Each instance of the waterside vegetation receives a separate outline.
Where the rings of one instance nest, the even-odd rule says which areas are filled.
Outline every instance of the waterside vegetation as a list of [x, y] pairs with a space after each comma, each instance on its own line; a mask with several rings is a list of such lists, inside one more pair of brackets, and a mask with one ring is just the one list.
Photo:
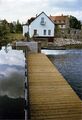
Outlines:
[[19, 21], [10, 23], [7, 22], [7, 20], [1, 20], [0, 23], [0, 46], [7, 45], [8, 43], [12, 43], [13, 41], [22, 40], [23, 39], [22, 30], [22, 26], [20, 22]]

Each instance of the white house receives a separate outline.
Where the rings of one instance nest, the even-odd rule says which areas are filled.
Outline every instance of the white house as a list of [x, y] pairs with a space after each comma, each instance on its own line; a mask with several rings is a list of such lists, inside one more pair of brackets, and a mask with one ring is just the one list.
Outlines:
[[23, 35], [26, 35], [24, 34], [28, 32], [30, 37], [34, 37], [32, 36], [37, 37], [50, 37], [48, 38], [53, 37], [54, 37], [55, 24], [54, 23], [43, 11], [42, 13], [41, 13], [34, 19], [33, 20], [30, 24], [26, 25], [23, 26]]

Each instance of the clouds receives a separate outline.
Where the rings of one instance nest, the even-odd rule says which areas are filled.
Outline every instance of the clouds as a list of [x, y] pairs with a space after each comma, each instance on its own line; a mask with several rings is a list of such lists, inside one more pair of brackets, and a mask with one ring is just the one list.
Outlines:
[[3, 18], [7, 18], [9, 20], [15, 20], [20, 19], [21, 21], [25, 21], [25, 19], [27, 19], [32, 16], [36, 16], [34, 15], [38, 14], [43, 11], [47, 13], [47, 14], [60, 13], [62, 11], [63, 13], [63, 11], [68, 13], [69, 12], [74, 13], [75, 16], [77, 11], [78, 11], [78, 15], [76, 17], [80, 18], [79, 15], [80, 17], [79, 12], [81, 12], [82, 10], [82, 6], [81, 8], [82, 2], [82, 0], [60, 0], [62, 1], [58, 0], [0, 0], [0, 17]]
[[[11, 47], [7, 48], [7, 50], [3, 47], [2, 50], [0, 51], [0, 64], [6, 64], [7, 65], [8, 64], [8, 65], [19, 65], [24, 67], [25, 66], [25, 58], [24, 57], [23, 51], [20, 50], [21, 51], [13, 50], [11, 49]], [[7, 51], [5, 52], [5, 51]], [[6, 52], [8, 52], [6, 53]]]
[[10, 67], [12, 66], [7, 66], [3, 65], [3, 66], [0, 66], [1, 67], [2, 67], [3, 70], [0, 70], [0, 96], [2, 96], [6, 95], [11, 98], [15, 98], [24, 97], [24, 68], [20, 67], [20, 71], [18, 68], [18, 66], [14, 66]]
[[24, 55], [22, 51], [12, 50], [10, 49], [12, 48], [8, 48], [8, 52], [6, 49], [7, 53], [5, 51], [3, 46], [3, 48], [0, 52], [0, 96], [2, 96], [6, 95], [11, 98], [15, 98], [24, 97], [24, 85], [25, 69], [25, 62]]
[[[78, 18], [78, 19], [82, 19], [82, 17], [80, 13], [82, 13], [82, 9], [81, 4], [82, 6], [82, 0], [61, 0], [61, 2], [58, 0], [50, 0], [50, 3], [49, 0], [48, 1], [48, 4], [49, 2], [48, 6], [53, 9], [52, 12], [52, 14], [56, 14], [56, 15], [60, 14], [61, 16], [62, 13], [66, 15], [69, 14], [67, 15], [72, 15]], [[53, 11], [54, 11], [54, 12], [53, 13]]]
[[78, 0], [61, 0], [59, 3], [59, 0], [51, 0], [49, 3], [49, 0], [48, 0], [49, 6], [53, 8], [54, 10], [54, 8], [59, 9], [61, 10], [59, 11], [63, 10], [61, 11], [67, 11], [67, 12], [69, 11], [73, 11], [82, 10], [82, 8], [80, 4], [82, 3], [82, 1]]

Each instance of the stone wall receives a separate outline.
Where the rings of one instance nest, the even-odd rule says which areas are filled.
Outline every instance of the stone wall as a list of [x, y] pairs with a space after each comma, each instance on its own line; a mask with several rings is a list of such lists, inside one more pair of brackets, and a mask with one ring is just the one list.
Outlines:
[[55, 35], [56, 39], [57, 37], [61, 38], [74, 39], [79, 40], [77, 39], [82, 39], [82, 30], [76, 29], [71, 29], [67, 28], [69, 29], [62, 29], [58, 30], [58, 31]]
[[53, 45], [56, 46], [60, 46], [73, 44], [82, 44], [82, 41], [80, 40], [71, 39], [59, 38], [54, 38], [54, 42]]

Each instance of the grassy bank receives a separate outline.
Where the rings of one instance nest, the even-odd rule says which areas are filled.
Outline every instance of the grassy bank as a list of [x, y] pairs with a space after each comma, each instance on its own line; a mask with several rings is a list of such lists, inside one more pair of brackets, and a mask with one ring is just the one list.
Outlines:
[[82, 49], [82, 44], [69, 44], [71, 45], [67, 45], [61, 46], [65, 49]]
[[22, 34], [18, 33], [14, 34], [16, 33], [10, 33], [9, 35], [8, 33], [8, 38], [12, 41], [17, 41], [25, 39], [24, 38]]
[[42, 47], [42, 49], [46, 49], [55, 50], [59, 50], [72, 49], [82, 49], [82, 44], [71, 44], [69, 45], [57, 46], [52, 46]]
[[15, 43], [17, 41], [24, 40], [24, 38], [22, 34], [18, 33], [10, 33], [8, 34], [2, 38], [0, 38], [0, 47], [3, 46], [7, 45], [9, 43]]

